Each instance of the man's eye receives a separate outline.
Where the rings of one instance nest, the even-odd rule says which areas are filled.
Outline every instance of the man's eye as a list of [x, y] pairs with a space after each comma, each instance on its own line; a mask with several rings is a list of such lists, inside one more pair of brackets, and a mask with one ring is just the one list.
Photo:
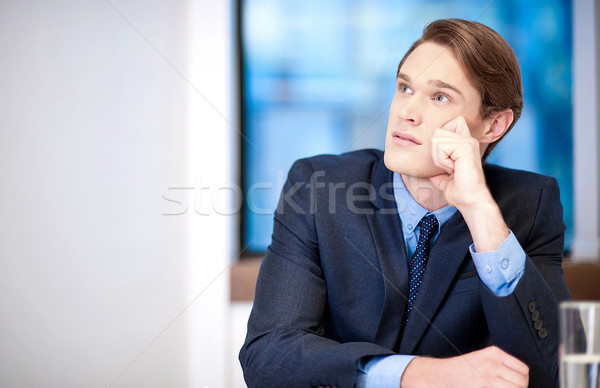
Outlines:
[[411, 93], [413, 92], [408, 85], [400, 85], [400, 90], [404, 93]]
[[450, 99], [446, 96], [442, 94], [438, 94], [434, 96], [435, 101], [442, 102], [448, 102], [449, 100]]

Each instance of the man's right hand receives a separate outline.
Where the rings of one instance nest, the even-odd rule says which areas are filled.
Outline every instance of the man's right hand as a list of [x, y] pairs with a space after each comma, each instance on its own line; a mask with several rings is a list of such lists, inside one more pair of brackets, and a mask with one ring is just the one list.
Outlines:
[[418, 357], [412, 360], [405, 370], [401, 380], [401, 388], [452, 387], [465, 387], [508, 388], [527, 387], [529, 382], [529, 369], [526, 364], [495, 346], [491, 346], [486, 348], [459, 356], [443, 359], [424, 357]]

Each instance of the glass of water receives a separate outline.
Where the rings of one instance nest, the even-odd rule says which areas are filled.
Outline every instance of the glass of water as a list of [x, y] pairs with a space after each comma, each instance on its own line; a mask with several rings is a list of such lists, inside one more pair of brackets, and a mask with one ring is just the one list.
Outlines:
[[559, 350], [560, 366], [560, 388], [600, 388], [599, 372], [600, 362], [600, 302], [583, 302], [569, 301], [560, 303], [560, 324], [561, 338]]

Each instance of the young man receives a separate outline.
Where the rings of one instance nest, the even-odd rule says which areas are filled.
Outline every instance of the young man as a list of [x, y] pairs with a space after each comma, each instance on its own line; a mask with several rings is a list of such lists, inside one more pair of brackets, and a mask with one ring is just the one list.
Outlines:
[[369, 149], [338, 156], [320, 156], [296, 162], [289, 173], [275, 217], [274, 235], [260, 271], [246, 342], [239, 355], [249, 387], [306, 387], [310, 386], [367, 387], [557, 387], [557, 302], [569, 298], [561, 273], [564, 227], [556, 180], [548, 177], [484, 164], [485, 157], [521, 116], [522, 92], [519, 64], [510, 47], [496, 32], [476, 22], [452, 19], [432, 22], [400, 62], [397, 73], [397, 89], [390, 107], [385, 153]]

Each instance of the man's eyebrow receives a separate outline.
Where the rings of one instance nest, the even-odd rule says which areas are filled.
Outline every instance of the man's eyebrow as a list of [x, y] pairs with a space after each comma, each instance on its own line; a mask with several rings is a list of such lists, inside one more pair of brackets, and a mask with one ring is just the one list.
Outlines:
[[457, 88], [443, 81], [439, 80], [430, 80], [426, 83], [428, 84], [441, 89], [449, 89], [455, 92], [461, 96], [462, 97], [464, 97], [463, 93]]
[[397, 80], [400, 79], [410, 84], [412, 82], [410, 77], [407, 75], [403, 73], [398, 73], [396, 78]]
[[[441, 80], [428, 80], [427, 84], [434, 87], [442, 89], [448, 89], [453, 91], [460, 95], [462, 97], [464, 97], [464, 95], [459, 89], [448, 83]], [[411, 77], [404, 73], [398, 73], [396, 79], [404, 81], [411, 85], [412, 82]]]

